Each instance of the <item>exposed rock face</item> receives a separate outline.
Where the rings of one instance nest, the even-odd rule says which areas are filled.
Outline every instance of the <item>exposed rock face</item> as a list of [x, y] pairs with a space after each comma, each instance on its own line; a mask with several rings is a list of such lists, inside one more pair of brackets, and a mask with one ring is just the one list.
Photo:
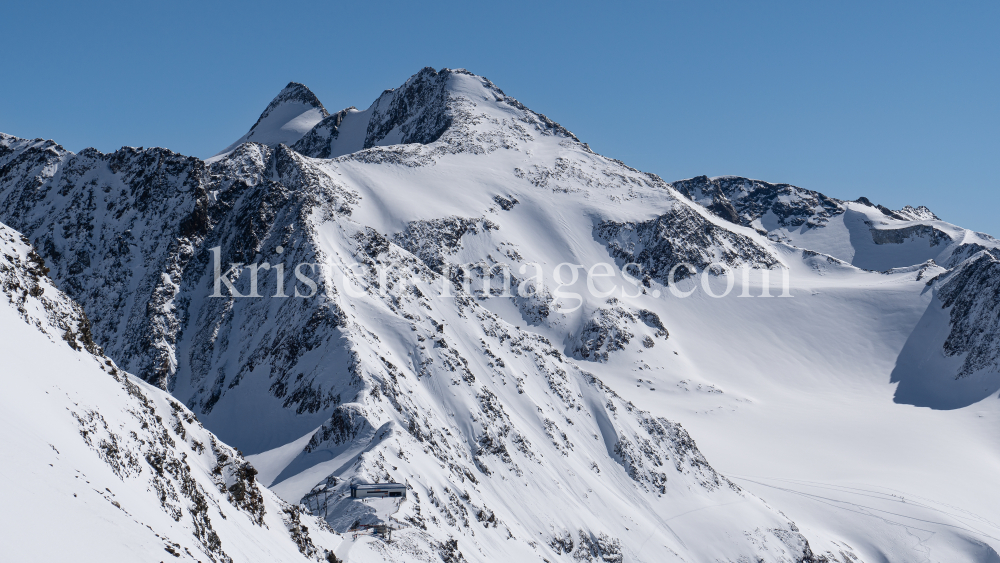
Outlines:
[[81, 307], [53, 287], [47, 276], [49, 270], [44, 261], [30, 245], [26, 237], [4, 225], [0, 224], [0, 248], [3, 252], [0, 261], [0, 286], [8, 303], [15, 309], [22, 320], [42, 332], [65, 341], [72, 349], [89, 353], [99, 360], [103, 358], [103, 350], [93, 341], [91, 324]]
[[[941, 273], [927, 282], [936, 295], [901, 351], [892, 374], [892, 380], [899, 383], [894, 397], [897, 402], [940, 409], [953, 409], [968, 406], [995, 394], [1000, 388], [1000, 345], [995, 336], [1000, 328], [1000, 317], [996, 305], [1000, 292], [1000, 262], [993, 251], [982, 249], [963, 260], [951, 270]], [[977, 250], [969, 244], [955, 259]]]
[[429, 221], [416, 221], [409, 223], [403, 231], [393, 236], [394, 242], [420, 258], [430, 268], [439, 274], [443, 274], [447, 256], [455, 253], [462, 245], [462, 237], [469, 233], [473, 235], [486, 231], [499, 229], [496, 225], [487, 219], [476, 219], [457, 217], [450, 217]]
[[678, 281], [696, 273], [679, 265], [687, 263], [700, 272], [715, 262], [732, 267], [746, 266], [769, 269], [780, 263], [770, 252], [747, 236], [717, 226], [692, 210], [680, 205], [673, 210], [652, 220], [641, 222], [626, 222], [604, 221], [595, 226], [595, 237], [604, 242], [620, 267], [624, 267], [628, 264], [639, 264], [642, 268], [633, 275], [654, 279], [665, 285], [670, 285], [669, 275], [673, 270]]
[[776, 184], [739, 177], [730, 176], [715, 178], [701, 176], [690, 179], [673, 182], [672, 186], [691, 200], [701, 204], [718, 216], [732, 222], [747, 226], [771, 213], [777, 224], [785, 227], [812, 226], [824, 224], [831, 217], [843, 212], [842, 203], [817, 192], [786, 184]]
[[944, 344], [944, 354], [953, 357], [963, 356], [962, 365], [955, 377], [962, 378], [985, 370], [1000, 374], [1000, 310], [995, 306], [1000, 300], [1000, 261], [991, 252], [981, 251], [964, 262], [942, 281], [937, 291], [944, 307], [950, 308], [951, 330]]
[[49, 260], [52, 278], [73, 298], [84, 304], [94, 323], [95, 338], [129, 370], [164, 387], [177, 362], [174, 349], [181, 320], [175, 300], [183, 272], [210, 225], [207, 167], [200, 160], [159, 149], [124, 148], [107, 156], [89, 148], [76, 155], [49, 141], [27, 141], [0, 134], [0, 202], [3, 220], [26, 234]]
[[927, 240], [930, 246], [936, 246], [953, 242], [951, 237], [947, 233], [928, 225], [915, 225], [913, 226], [895, 229], [875, 228], [871, 229], [872, 238], [875, 244], [901, 244], [909, 239], [922, 238]]
[[365, 415], [364, 409], [357, 404], [338, 406], [330, 417], [312, 437], [303, 451], [309, 454], [325, 445], [330, 446], [338, 446], [355, 442], [367, 434], [370, 440], [370, 434], [374, 431]]
[[987, 247], [977, 243], [967, 243], [957, 247], [952, 254], [949, 261], [946, 265], [947, 268], [952, 269], [956, 267], [965, 261], [982, 252], [986, 252], [996, 258], [1000, 258], [1000, 249]]
[[329, 117], [329, 113], [312, 91], [302, 84], [294, 82], [290, 82], [272, 101], [262, 113], [257, 122], [251, 128], [250, 133], [252, 134], [258, 127], [283, 106], [291, 104], [300, 104], [310, 108], [318, 109], [323, 118]]
[[612, 298], [592, 313], [576, 338], [572, 355], [579, 359], [606, 363], [612, 353], [624, 350], [634, 338], [640, 335], [644, 348], [653, 348], [657, 340], [666, 340], [670, 335], [657, 314], [644, 309], [635, 312], [626, 307], [616, 298]]
[[574, 351], [574, 356], [585, 360], [598, 361], [607, 361], [609, 354], [623, 350], [636, 335], [628, 330], [637, 324], [636, 316], [630, 311], [618, 305], [617, 298], [608, 301], [608, 307], [599, 308], [584, 326], [578, 338], [578, 343]]
[[339, 129], [345, 117], [356, 108], [352, 106], [328, 116], [315, 126], [293, 145], [294, 149], [302, 154], [317, 158], [330, 158], [332, 150], [331, 144], [339, 138], [340, 134]]
[[[461, 69], [443, 69], [439, 72], [427, 66], [398, 88], [386, 91], [366, 110], [346, 109], [323, 120], [293, 146], [296, 151], [315, 158], [336, 157], [375, 147], [414, 144], [426, 145], [441, 140], [434, 153], [472, 152], [476, 153], [491, 152], [500, 148], [509, 148], [526, 139], [527, 130], [567, 137], [575, 141], [576, 137], [566, 129], [542, 115], [529, 110], [513, 98], [507, 96], [490, 81]], [[375, 152], [357, 156], [367, 159], [387, 157], [386, 153]], [[479, 105], [482, 101], [499, 108], [501, 112], [484, 111]], [[394, 150], [388, 154], [400, 154]]]

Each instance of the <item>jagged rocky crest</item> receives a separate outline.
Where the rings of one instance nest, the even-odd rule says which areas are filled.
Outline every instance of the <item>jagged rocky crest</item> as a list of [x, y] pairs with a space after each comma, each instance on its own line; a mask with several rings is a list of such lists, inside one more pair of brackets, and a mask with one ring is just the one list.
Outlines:
[[[441, 140], [439, 151], [487, 152], [501, 148], [508, 148], [524, 138], [525, 126], [544, 133], [564, 136], [575, 141], [576, 137], [566, 129], [542, 115], [529, 110], [513, 98], [506, 95], [490, 81], [461, 69], [436, 71], [429, 67], [423, 69], [399, 88], [385, 91], [367, 110], [359, 111], [352, 107], [332, 115], [318, 124], [293, 146], [296, 151], [315, 158], [331, 158], [381, 146], [416, 144], [426, 145]], [[503, 113], [482, 110], [476, 103], [486, 101]]]
[[721, 218], [734, 223], [749, 226], [771, 212], [778, 225], [796, 227], [801, 225], [816, 226], [824, 224], [829, 217], [843, 211], [841, 203], [820, 193], [803, 189], [787, 184], [776, 184], [739, 177], [729, 177], [709, 178], [704, 175], [692, 179], [673, 182], [672, 186], [688, 198], [700, 204]]

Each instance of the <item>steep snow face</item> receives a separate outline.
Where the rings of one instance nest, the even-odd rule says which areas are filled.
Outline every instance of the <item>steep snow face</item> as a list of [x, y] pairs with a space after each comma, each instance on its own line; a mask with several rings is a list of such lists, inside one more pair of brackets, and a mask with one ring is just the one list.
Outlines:
[[254, 142], [274, 147], [280, 144], [290, 145], [298, 141], [315, 126], [330, 115], [316, 96], [306, 86], [291, 81], [271, 102], [248, 132], [239, 139], [218, 153], [215, 158], [230, 152], [243, 143]]
[[1000, 348], [995, 340], [1000, 328], [1000, 311], [995, 307], [1000, 294], [1000, 261], [996, 259], [997, 252], [983, 250], [963, 261], [952, 271], [933, 279], [935, 296], [901, 352], [893, 373], [893, 380], [900, 383], [894, 397], [898, 402], [941, 409], [951, 409], [969, 406], [997, 393], [1000, 388]]
[[[255, 480], [256, 472], [237, 451], [220, 442], [198, 422], [194, 414], [164, 392], [136, 380], [118, 368], [90, 338], [89, 323], [79, 306], [55, 288], [46, 276], [44, 262], [20, 234], [0, 224], [0, 353], [6, 367], [0, 381], [0, 409], [4, 426], [0, 439], [0, 472], [4, 477], [0, 486], [4, 507], [0, 520], [4, 557], [10, 560], [124, 561], [128, 560], [231, 561], [316, 561], [338, 547], [342, 539], [298, 507], [286, 504]], [[57, 530], [39, 524], [51, 520], [53, 512], [59, 514]]]

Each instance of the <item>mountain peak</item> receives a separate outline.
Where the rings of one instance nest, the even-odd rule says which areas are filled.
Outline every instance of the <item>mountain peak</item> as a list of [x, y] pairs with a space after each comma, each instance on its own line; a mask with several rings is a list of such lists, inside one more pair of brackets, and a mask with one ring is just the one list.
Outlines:
[[256, 142], [274, 147], [279, 144], [291, 145], [297, 141], [317, 124], [330, 115], [318, 98], [307, 86], [296, 82], [289, 82], [268, 105], [255, 123], [246, 134], [215, 156], [227, 154], [245, 142]]
[[540, 113], [534, 112], [504, 92], [489, 80], [462, 68], [437, 70], [430, 66], [420, 69], [397, 88], [387, 89], [364, 111], [352, 106], [331, 115], [311, 90], [301, 83], [290, 82], [270, 103], [247, 133], [208, 161], [212, 161], [230, 153], [242, 143], [255, 142], [274, 147], [282, 143], [307, 156], [317, 158], [334, 158], [374, 147], [413, 144], [428, 145], [440, 139], [452, 151], [488, 152], [502, 146], [509, 148], [516, 144], [514, 139], [526, 140], [532, 136], [524, 132], [531, 129], [541, 136], [557, 136], [580, 142], [571, 132]]
[[427, 145], [440, 140], [451, 151], [488, 152], [502, 146], [509, 148], [516, 144], [515, 138], [525, 140], [531, 137], [525, 131], [534, 130], [541, 136], [556, 135], [580, 142], [572, 133], [543, 115], [532, 111], [505, 93], [488, 79], [461, 68], [457, 69], [424, 67], [396, 88], [386, 90], [366, 109], [361, 111], [350, 108], [326, 118], [294, 145], [293, 149], [308, 156], [319, 158], [332, 158], [379, 146], [414, 144]]
[[918, 221], [919, 220], [941, 220], [930, 209], [925, 206], [920, 206], [914, 207], [910, 205], [906, 205], [902, 209], [894, 211], [895, 215], [904, 220]]
[[311, 108], [315, 108], [320, 110], [324, 117], [330, 114], [325, 108], [316, 95], [306, 85], [296, 82], [289, 82], [270, 103], [261, 115], [251, 130], [252, 131], [273, 112], [283, 105], [288, 104], [300, 104]]

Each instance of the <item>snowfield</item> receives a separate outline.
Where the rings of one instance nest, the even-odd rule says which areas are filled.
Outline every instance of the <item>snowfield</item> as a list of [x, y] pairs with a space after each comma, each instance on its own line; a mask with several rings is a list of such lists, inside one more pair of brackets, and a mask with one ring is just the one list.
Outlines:
[[[52, 142], [0, 135], [0, 216], [10, 251], [3, 271], [36, 278], [66, 311], [74, 336], [88, 317], [86, 345], [66, 336], [69, 321], [18, 311], [21, 289], [5, 285], [3, 418], [8, 451], [25, 452], [0, 463], [12, 507], [0, 535], [21, 554], [37, 554], [43, 541], [26, 526], [64, 510], [65, 549], [111, 560], [160, 557], [171, 549], [186, 557], [241, 561], [339, 558], [346, 561], [843, 562], [1000, 562], [1000, 440], [999, 243], [993, 237], [948, 224], [923, 207], [890, 210], [862, 198], [848, 202], [799, 187], [729, 176], [667, 182], [595, 153], [570, 132], [468, 71], [424, 69], [365, 108], [329, 113], [307, 87], [291, 82], [244, 137], [206, 161], [158, 149], [69, 152]], [[405, 483], [406, 501], [350, 499], [351, 481]], [[393, 542], [343, 532], [378, 522], [394, 525]], [[43, 274], [14, 230], [21, 231], [51, 271]], [[154, 450], [188, 469], [161, 474]], [[103, 432], [125, 443], [110, 455]]]

